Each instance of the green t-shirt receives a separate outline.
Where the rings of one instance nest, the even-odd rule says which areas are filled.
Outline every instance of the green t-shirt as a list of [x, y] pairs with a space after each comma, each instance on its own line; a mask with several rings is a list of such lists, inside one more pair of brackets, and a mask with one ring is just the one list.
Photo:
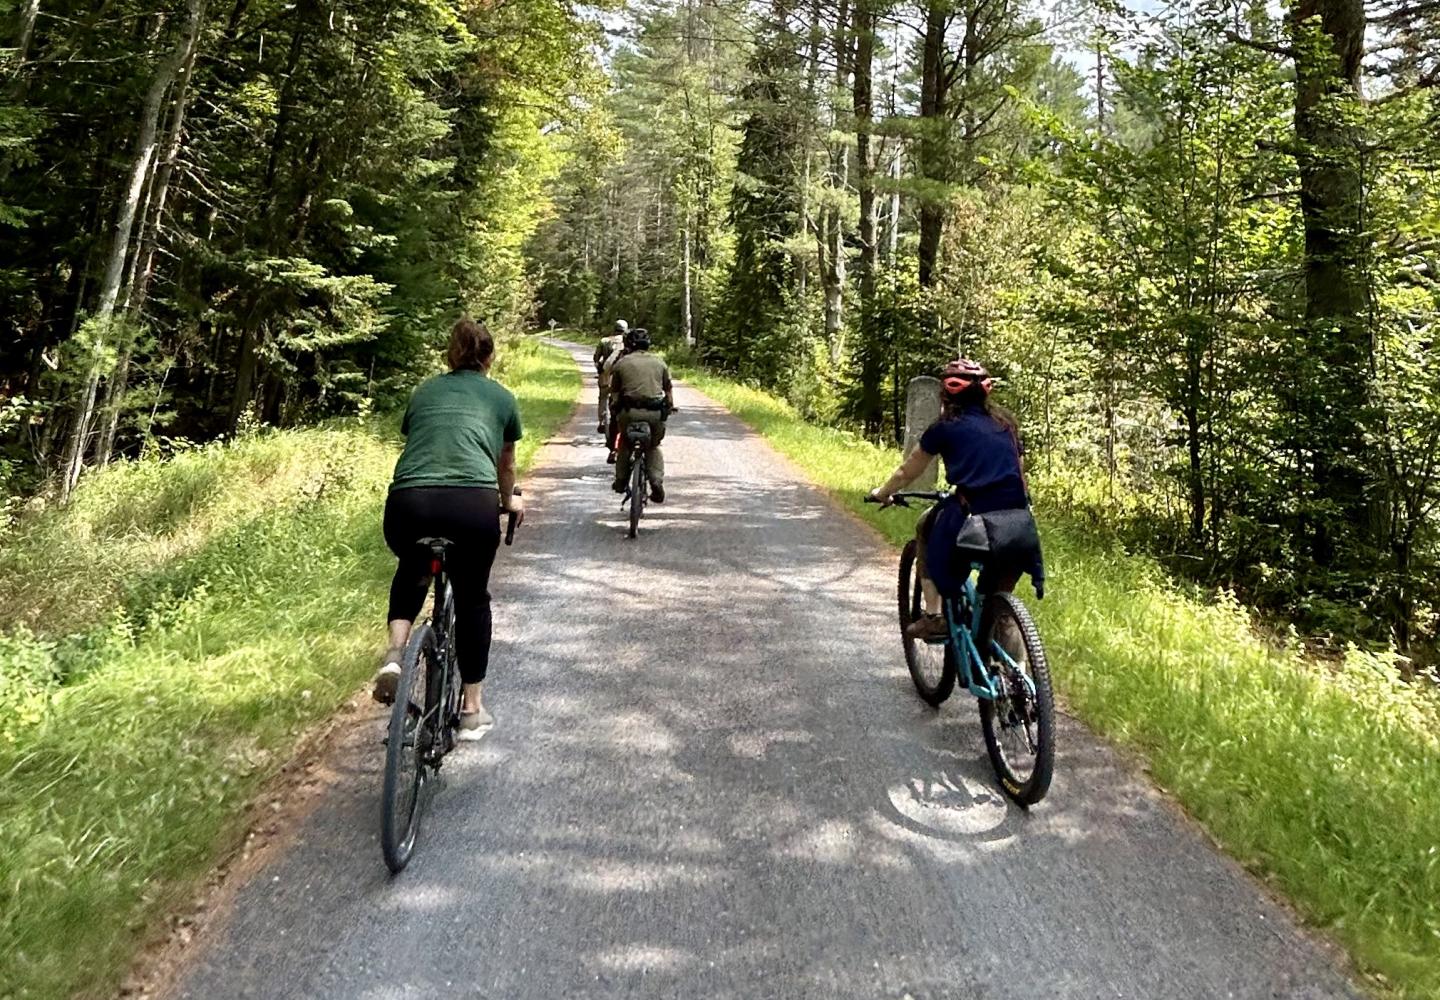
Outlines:
[[396, 467], [390, 490], [431, 486], [498, 487], [498, 461], [504, 445], [520, 440], [522, 431], [517, 403], [511, 392], [479, 371], [460, 370], [430, 378], [415, 390], [406, 411], [401, 430], [408, 440]]

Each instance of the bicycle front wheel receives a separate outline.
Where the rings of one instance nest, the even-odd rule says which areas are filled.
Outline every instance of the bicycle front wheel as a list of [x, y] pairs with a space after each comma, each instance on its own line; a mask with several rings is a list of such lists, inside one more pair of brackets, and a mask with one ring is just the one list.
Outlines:
[[629, 525], [629, 538], [636, 538], [643, 508], [647, 497], [646, 462], [642, 453], [637, 451], [631, 463], [630, 496]]
[[390, 717], [382, 793], [381, 842], [385, 863], [392, 873], [400, 872], [410, 859], [418, 832], [421, 794], [424, 782], [425, 759], [435, 730], [433, 706], [437, 693], [430, 690], [434, 672], [430, 665], [436, 654], [433, 630], [428, 623], [414, 630], [405, 650], [401, 674]]
[[917, 543], [913, 538], [904, 547], [899, 565], [898, 596], [899, 624], [907, 667], [917, 691], [924, 702], [938, 708], [951, 694], [957, 680], [957, 667], [954, 652], [949, 642], [930, 642], [908, 638], [906, 628], [924, 614], [922, 581], [917, 564]]
[[987, 597], [981, 647], [982, 657], [995, 686], [1003, 693], [999, 699], [980, 698], [980, 712], [986, 748], [995, 771], [1006, 794], [1024, 808], [1043, 799], [1052, 781], [1054, 756], [1054, 701], [1047, 661], [1037, 628], [1027, 609], [1012, 593], [996, 593]]

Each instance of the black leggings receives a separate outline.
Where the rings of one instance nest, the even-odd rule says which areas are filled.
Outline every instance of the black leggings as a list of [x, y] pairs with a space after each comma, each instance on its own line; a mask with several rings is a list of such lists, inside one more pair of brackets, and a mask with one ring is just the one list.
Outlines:
[[415, 620], [423, 606], [430, 581], [428, 552], [415, 545], [423, 537], [445, 537], [454, 543], [447, 560], [456, 606], [456, 652], [463, 683], [477, 683], [485, 680], [492, 634], [492, 620], [488, 582], [500, 540], [499, 495], [496, 489], [473, 487], [411, 487], [390, 492], [385, 508], [383, 526], [386, 543], [400, 560], [390, 590], [388, 620]]

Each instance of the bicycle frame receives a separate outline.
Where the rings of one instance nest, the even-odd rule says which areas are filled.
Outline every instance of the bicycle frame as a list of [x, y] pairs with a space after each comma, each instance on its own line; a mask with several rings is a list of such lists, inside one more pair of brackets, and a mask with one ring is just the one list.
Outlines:
[[[980, 635], [982, 610], [974, 577], [982, 568], [981, 564], [973, 563], [971, 576], [966, 580], [964, 597], [960, 598], [944, 598], [945, 617], [950, 631], [949, 642], [956, 651], [960, 679], [973, 696], [994, 701], [1006, 696], [1006, 692], [999, 686], [999, 678], [987, 675], [976, 637]], [[1033, 697], [1035, 693], [1034, 684], [1028, 671], [1022, 670], [1006, 650], [992, 638], [990, 643], [992, 651], [1010, 670], [1021, 678]], [[965, 622], [967, 610], [969, 621]]]
[[[978, 644], [981, 629], [983, 608], [976, 585], [976, 577], [983, 569], [983, 563], [972, 561], [970, 574], [966, 577], [963, 595], [957, 598], [943, 597], [943, 610], [949, 633], [948, 643], [955, 651], [959, 678], [974, 697], [995, 701], [1007, 695], [996, 678], [988, 676]], [[991, 651], [1014, 673], [1018, 673], [1033, 696], [1034, 686], [1030, 677], [998, 642], [991, 638]], [[936, 501], [943, 499], [944, 493], [900, 493], [895, 495], [897, 504], [908, 507], [909, 498]]]
[[451, 749], [441, 727], [449, 727], [452, 720], [442, 717], [448, 713], [455, 698], [455, 668], [453, 644], [453, 627], [450, 621], [453, 610], [453, 591], [442, 557], [434, 556], [430, 567], [434, 582], [434, 600], [431, 617], [432, 631], [435, 636], [436, 648], [442, 667], [440, 680], [433, 707], [421, 720], [420, 732], [426, 726], [433, 726], [441, 735], [437, 742], [433, 737], [428, 751], [426, 763], [438, 768], [441, 758]]
[[1002, 696], [985, 670], [975, 637], [979, 635], [982, 611], [973, 577], [966, 579], [964, 596], [959, 598], [944, 597], [944, 613], [949, 631], [948, 643], [955, 652], [960, 681], [977, 698], [995, 700]]
[[[642, 479], [648, 483], [648, 462], [646, 449], [637, 443], [630, 445], [631, 459], [631, 474], [633, 478], [633, 470], [638, 466], [642, 471]], [[626, 480], [626, 491], [622, 499], [622, 505], [633, 498], [629, 479]]]

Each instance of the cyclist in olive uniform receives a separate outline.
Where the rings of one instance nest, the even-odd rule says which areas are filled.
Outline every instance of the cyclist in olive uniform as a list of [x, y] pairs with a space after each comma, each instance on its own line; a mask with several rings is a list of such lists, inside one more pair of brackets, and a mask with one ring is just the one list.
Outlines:
[[625, 491], [630, 473], [630, 453], [624, 444], [625, 432], [633, 423], [644, 422], [651, 426], [651, 444], [646, 454], [652, 502], [663, 503], [665, 499], [663, 454], [660, 445], [665, 433], [665, 420], [674, 409], [671, 375], [664, 361], [649, 352], [650, 340], [647, 330], [631, 330], [626, 341], [627, 354], [614, 364], [611, 370], [611, 395], [618, 421], [620, 446], [613, 489], [621, 494]]
[[614, 332], [600, 340], [592, 359], [595, 365], [599, 384], [597, 433], [606, 434], [609, 423], [609, 404], [610, 370], [624, 346], [624, 340], [629, 331], [628, 323], [622, 319], [617, 319], [614, 325]]

